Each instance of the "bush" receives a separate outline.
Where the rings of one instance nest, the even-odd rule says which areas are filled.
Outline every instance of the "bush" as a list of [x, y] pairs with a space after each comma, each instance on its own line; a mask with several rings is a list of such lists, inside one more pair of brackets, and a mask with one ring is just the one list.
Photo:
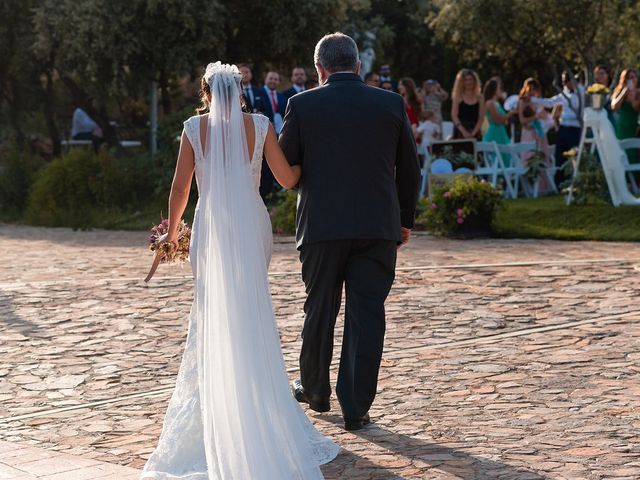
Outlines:
[[0, 153], [0, 209], [3, 219], [9, 219], [13, 220], [21, 217], [27, 205], [29, 194], [37, 172], [45, 163], [41, 157], [13, 148], [11, 148]]
[[469, 236], [486, 235], [491, 233], [491, 226], [497, 209], [501, 201], [501, 192], [489, 183], [472, 177], [461, 177], [456, 178], [452, 185], [436, 188], [431, 198], [431, 203], [418, 218], [418, 224], [424, 227], [435, 235], [450, 236]]
[[295, 225], [297, 202], [297, 192], [292, 190], [286, 190], [278, 193], [274, 195], [275, 205], [270, 210], [271, 219], [273, 232], [277, 234], [283, 234], [290, 235], [295, 234]]
[[[577, 175], [573, 184], [574, 202], [578, 205], [582, 205], [590, 203], [599, 203], [603, 202], [610, 203], [610, 195], [606, 178], [599, 158], [594, 154], [585, 149], [582, 154], [580, 163]], [[567, 189], [571, 187], [572, 180], [575, 168], [575, 157], [577, 153], [577, 147], [565, 153], [567, 160], [563, 166], [564, 172], [568, 179], [560, 185], [561, 190]]]
[[39, 173], [32, 189], [26, 214], [26, 219], [29, 223], [48, 226], [64, 226], [76, 228], [84, 228], [96, 225], [98, 217], [105, 212], [122, 211], [139, 208], [152, 197], [154, 181], [153, 168], [149, 159], [144, 156], [124, 158], [116, 158], [103, 150], [97, 155], [92, 150], [75, 149], [62, 157], [54, 160]]

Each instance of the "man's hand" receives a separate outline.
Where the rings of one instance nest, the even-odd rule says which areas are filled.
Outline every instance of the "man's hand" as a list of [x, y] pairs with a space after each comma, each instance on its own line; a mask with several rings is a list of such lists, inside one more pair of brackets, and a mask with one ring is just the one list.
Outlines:
[[408, 243], [410, 239], [411, 233], [412, 230], [407, 228], [401, 227], [401, 243], [399, 247]]

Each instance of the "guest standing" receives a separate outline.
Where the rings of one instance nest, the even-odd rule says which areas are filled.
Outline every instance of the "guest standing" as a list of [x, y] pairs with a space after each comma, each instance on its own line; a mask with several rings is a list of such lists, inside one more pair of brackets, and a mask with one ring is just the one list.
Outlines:
[[305, 85], [307, 79], [306, 70], [302, 67], [294, 67], [292, 71], [291, 80], [292, 84], [290, 88], [283, 91], [282, 93], [285, 97], [286, 101], [293, 96], [306, 90]]
[[[638, 92], [638, 76], [634, 69], [624, 69], [621, 75], [619, 82], [614, 91], [612, 98], [612, 110], [619, 112], [616, 134], [619, 139], [631, 138], [636, 136], [638, 125], [638, 111], [640, 108], [640, 96]], [[628, 159], [632, 164], [638, 161], [637, 149], [630, 149], [626, 151]]]
[[398, 91], [404, 100], [405, 108], [411, 125], [415, 134], [416, 129], [418, 126], [422, 111], [421, 104], [416, 89], [415, 82], [410, 78], [406, 77], [401, 79], [398, 85]]
[[451, 117], [454, 123], [454, 139], [479, 139], [481, 135], [481, 128], [485, 111], [483, 99], [481, 92], [480, 80], [476, 72], [470, 69], [462, 69], [457, 73], [453, 88]]
[[442, 115], [442, 103], [448, 99], [449, 95], [440, 85], [436, 80], [429, 79], [424, 82], [423, 87], [423, 102], [425, 111], [434, 113], [434, 121], [440, 125], [441, 125], [443, 120]]
[[391, 68], [389, 64], [384, 64], [380, 66], [379, 73], [379, 78], [381, 83], [385, 82], [389, 82], [392, 86], [392, 90], [398, 92], [398, 83], [391, 75]]
[[[594, 76], [596, 83], [603, 85], [609, 88], [613, 88], [611, 75], [609, 70], [607, 66], [601, 65], [597, 65], [594, 69]], [[616, 128], [617, 122], [611, 105], [612, 101], [612, 95], [608, 94], [606, 98], [605, 109], [607, 110], [607, 114], [610, 121], [614, 127], [614, 131]]]
[[260, 98], [260, 92], [252, 85], [252, 71], [250, 66], [245, 63], [239, 63], [238, 67], [242, 75], [241, 84], [241, 88], [245, 102], [246, 107], [245, 110], [250, 113], [254, 113], [257, 112], [257, 102]]
[[[261, 96], [256, 101], [256, 106], [257, 110], [267, 117], [274, 127], [276, 134], [279, 134], [282, 127], [285, 110], [287, 101], [283, 94], [277, 91], [278, 86], [280, 82], [280, 77], [278, 73], [270, 70], [265, 77], [265, 86], [260, 90]], [[260, 187], [260, 195], [266, 203], [277, 188], [277, 185], [274, 177], [265, 159], [263, 157], [262, 173]]]
[[365, 74], [364, 80], [367, 85], [376, 87], [380, 87], [380, 80], [379, 75], [374, 72], [369, 72]]
[[555, 178], [556, 184], [559, 185], [567, 178], [562, 167], [565, 161], [564, 152], [578, 146], [580, 141], [581, 131], [582, 126], [581, 122], [584, 103], [584, 88], [575, 82], [570, 71], [563, 71], [562, 76], [563, 91], [551, 98], [546, 99], [534, 97], [531, 98], [531, 103], [537, 106], [539, 105], [548, 108], [562, 108], [559, 118], [559, 127], [557, 132], [555, 152], [555, 160], [557, 168]]
[[[517, 114], [517, 110], [512, 110], [507, 114], [499, 100], [503, 97], [502, 83], [499, 77], [493, 77], [485, 83], [483, 95], [487, 118], [489, 126], [483, 137], [483, 141], [488, 142], [495, 142], [498, 144], [505, 145], [510, 143], [510, 138], [508, 134], [506, 126], [513, 115]], [[510, 155], [506, 154], [501, 156], [506, 167], [511, 166], [512, 160]]]

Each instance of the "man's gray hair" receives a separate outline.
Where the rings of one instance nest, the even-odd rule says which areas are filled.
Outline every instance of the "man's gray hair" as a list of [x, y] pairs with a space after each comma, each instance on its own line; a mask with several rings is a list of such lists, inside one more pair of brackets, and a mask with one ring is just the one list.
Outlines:
[[345, 71], [355, 71], [359, 60], [358, 48], [356, 42], [349, 36], [339, 32], [326, 35], [316, 44], [314, 55], [314, 62], [320, 65], [330, 73]]

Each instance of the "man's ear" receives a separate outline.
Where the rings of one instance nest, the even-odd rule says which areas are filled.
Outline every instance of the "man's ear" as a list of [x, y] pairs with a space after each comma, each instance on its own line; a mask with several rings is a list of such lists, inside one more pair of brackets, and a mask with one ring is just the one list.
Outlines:
[[356, 66], [355, 72], [354, 73], [360, 77], [361, 71], [362, 64], [360, 60], [358, 60]]
[[321, 64], [317, 63], [315, 64], [318, 75], [319, 84], [321, 85], [325, 83], [328, 78], [328, 73], [324, 67]]

